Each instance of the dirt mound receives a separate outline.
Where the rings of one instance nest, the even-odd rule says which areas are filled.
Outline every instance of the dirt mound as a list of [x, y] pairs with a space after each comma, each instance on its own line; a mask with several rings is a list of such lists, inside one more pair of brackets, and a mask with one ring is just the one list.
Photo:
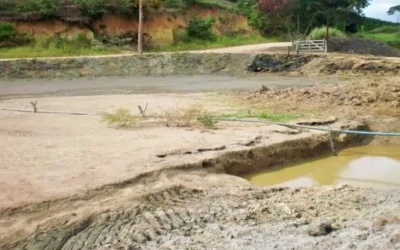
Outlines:
[[281, 55], [283, 54], [270, 55], [264, 54], [255, 56], [252, 62], [248, 67], [248, 71], [257, 72], [266, 72], [290, 74], [311, 75], [322, 75], [345, 74], [373, 74], [377, 75], [388, 74], [398, 75], [400, 71], [400, 65], [397, 61], [384, 59], [376, 57], [367, 58], [358, 56], [316, 55]]
[[330, 112], [342, 116], [347, 113], [356, 115], [361, 113], [373, 115], [372, 114], [392, 116], [397, 117], [400, 113], [400, 77], [393, 77], [389, 78], [382, 78], [358, 80], [354, 80], [349, 83], [334, 86], [328, 85], [317, 85], [311, 88], [298, 88], [276, 89], [271, 89], [264, 86], [254, 91], [244, 98], [252, 104], [264, 104], [271, 107], [274, 106], [281, 111], [319, 111], [325, 113]]
[[338, 188], [300, 189], [232, 188], [226, 189], [222, 188], [203, 190], [199, 190], [182, 187], [177, 187], [146, 196], [130, 204], [81, 219], [72, 223], [66, 218], [64, 223], [56, 224], [17, 243], [2, 245], [2, 249], [12, 249], [16, 248], [61, 250], [80, 249], [211, 249], [310, 249], [316, 247], [326, 249], [392, 249], [399, 244], [400, 221], [397, 213], [400, 208], [398, 192], [354, 188], [343, 186]]
[[328, 48], [329, 52], [336, 52], [358, 54], [364, 54], [380, 56], [392, 57], [396, 57], [400, 56], [399, 51], [385, 43], [375, 40], [366, 39], [358, 38], [330, 38], [328, 44]]

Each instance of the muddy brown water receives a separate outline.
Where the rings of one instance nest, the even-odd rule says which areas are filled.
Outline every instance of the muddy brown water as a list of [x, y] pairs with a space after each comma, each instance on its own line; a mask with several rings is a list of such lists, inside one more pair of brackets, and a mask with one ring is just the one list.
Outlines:
[[349, 148], [339, 152], [338, 156], [326, 156], [292, 165], [271, 169], [265, 172], [247, 176], [247, 179], [254, 184], [262, 186], [277, 186], [304, 187], [326, 185], [335, 185], [346, 184], [363, 187], [386, 188], [400, 188], [400, 146], [379, 146], [367, 145], [364, 146]]

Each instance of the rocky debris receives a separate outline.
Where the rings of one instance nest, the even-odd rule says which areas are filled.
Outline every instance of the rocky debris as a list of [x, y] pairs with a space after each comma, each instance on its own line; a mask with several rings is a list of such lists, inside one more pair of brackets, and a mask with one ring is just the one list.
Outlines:
[[[258, 136], [253, 139], [248, 141], [240, 142], [237, 144], [240, 146], [244, 146], [248, 147], [257, 145], [257, 144], [261, 143], [261, 142], [263, 138], [262, 136]], [[266, 139], [265, 137], [264, 139]]]
[[33, 59], [4, 60], [0, 61], [0, 76], [4, 78], [52, 78], [56, 77], [65, 78], [87, 76], [97, 77], [102, 76], [140, 76], [147, 75], [154, 76], [177, 75], [193, 75], [224, 74], [242, 76], [254, 72], [268, 72], [291, 75], [331, 75], [347, 73], [374, 75], [400, 75], [400, 65], [399, 60], [386, 60], [379, 58], [342, 57], [333, 55], [293, 55], [289, 56], [282, 54], [267, 54], [207, 53], [177, 53], [175, 54], [150, 54], [141, 56], [101, 57], [68, 58], [46, 59], [37, 60]]
[[332, 124], [336, 122], [337, 120], [338, 119], [334, 116], [331, 116], [325, 119], [321, 119], [315, 120], [317, 119], [311, 119], [306, 121], [302, 121], [296, 122], [297, 125], [312, 126], [319, 126]]
[[323, 223], [317, 223], [319, 224], [310, 226], [309, 230], [308, 231], [308, 235], [315, 237], [320, 236], [325, 236], [332, 232], [333, 230], [332, 226], [330, 223], [326, 222], [321, 222]]
[[183, 155], [194, 154], [212, 151], [222, 151], [228, 148], [224, 145], [221, 146], [217, 146], [208, 148], [199, 148], [195, 150], [187, 149], [188, 150], [183, 149], [179, 149], [171, 151], [172, 152], [162, 153], [157, 155], [158, 158], [165, 158], [168, 156], [179, 155]]

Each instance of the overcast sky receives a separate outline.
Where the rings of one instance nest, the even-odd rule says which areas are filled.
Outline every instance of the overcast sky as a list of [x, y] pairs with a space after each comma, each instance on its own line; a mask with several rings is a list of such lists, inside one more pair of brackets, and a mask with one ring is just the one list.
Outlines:
[[396, 22], [396, 17], [395, 15], [389, 16], [387, 14], [388, 9], [393, 6], [398, 5], [400, 4], [400, 0], [371, 0], [371, 5], [364, 10], [365, 15], [369, 17], [376, 18], [389, 21]]

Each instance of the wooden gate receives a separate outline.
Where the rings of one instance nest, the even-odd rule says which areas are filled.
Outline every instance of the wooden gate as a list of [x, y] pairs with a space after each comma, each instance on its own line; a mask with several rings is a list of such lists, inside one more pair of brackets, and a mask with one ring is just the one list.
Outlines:
[[298, 40], [294, 42], [294, 46], [297, 53], [304, 52], [320, 52], [327, 53], [327, 42], [324, 38], [323, 40]]

